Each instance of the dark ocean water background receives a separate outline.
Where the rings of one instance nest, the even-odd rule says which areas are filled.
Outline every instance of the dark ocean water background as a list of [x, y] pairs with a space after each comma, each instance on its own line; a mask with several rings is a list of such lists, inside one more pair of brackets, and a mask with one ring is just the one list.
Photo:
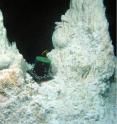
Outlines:
[[[65, 12], [69, 7], [69, 0], [44, 0], [40, 1], [32, 0], [0, 0], [0, 9], [2, 10], [4, 18], [4, 24], [7, 29], [7, 35], [10, 42], [15, 41], [19, 50], [23, 55], [25, 59], [29, 62], [34, 62], [36, 56], [41, 54], [43, 51], [47, 49], [48, 51], [52, 49], [53, 48], [51, 40], [52, 34], [54, 30], [55, 25], [54, 22], [59, 21], [62, 14], [66, 13]], [[116, 0], [104, 0], [104, 3], [107, 9], [106, 10], [106, 15], [109, 22], [109, 30], [111, 38], [113, 42], [114, 48], [116, 45]]]

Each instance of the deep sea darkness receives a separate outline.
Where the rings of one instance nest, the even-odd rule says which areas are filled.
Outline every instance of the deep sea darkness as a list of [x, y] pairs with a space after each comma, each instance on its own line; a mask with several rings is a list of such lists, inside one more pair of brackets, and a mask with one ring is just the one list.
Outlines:
[[[39, 1], [33, 0], [0, 0], [0, 9], [2, 10], [4, 18], [4, 24], [7, 30], [7, 35], [10, 42], [15, 41], [20, 52], [28, 62], [34, 62], [36, 56], [41, 54], [43, 51], [47, 49], [49, 51], [53, 48], [51, 40], [52, 34], [54, 30], [55, 24], [53, 24], [57, 21], [61, 21], [60, 20], [61, 15], [65, 13], [65, 12], [69, 7], [69, 0], [37, 0]], [[116, 0], [104, 0], [104, 3], [107, 9], [106, 10], [107, 19], [108, 19], [110, 25], [109, 26], [110, 35], [114, 45], [115, 47], [116, 41]]]

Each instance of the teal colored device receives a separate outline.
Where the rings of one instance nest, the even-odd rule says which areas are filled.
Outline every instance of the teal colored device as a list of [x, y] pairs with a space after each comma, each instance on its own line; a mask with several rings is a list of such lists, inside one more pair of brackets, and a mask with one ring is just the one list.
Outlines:
[[45, 63], [46, 64], [50, 64], [51, 62], [47, 57], [39, 56], [37, 56], [36, 59], [37, 62]]
[[42, 56], [36, 56], [35, 60], [35, 64], [33, 69], [28, 71], [28, 73], [32, 76], [35, 81], [39, 83], [40, 82], [50, 80], [53, 78], [50, 72], [51, 61], [46, 57]]

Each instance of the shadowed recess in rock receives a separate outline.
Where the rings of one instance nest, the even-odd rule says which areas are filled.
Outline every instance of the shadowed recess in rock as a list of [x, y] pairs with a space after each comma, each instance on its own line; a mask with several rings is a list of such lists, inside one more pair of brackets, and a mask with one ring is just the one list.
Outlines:
[[[55, 23], [56, 21], [60, 21], [60, 17], [62, 13], [63, 15], [67, 9], [68, 7], [69, 9], [69, 0], [48, 0], [38, 1], [38, 2], [35, 0], [10, 0], [1, 0], [0, 3], [0, 8], [2, 9], [4, 17], [4, 22], [6, 29], [7, 27], [7, 32], [8, 38], [11, 42], [14, 41], [16, 42], [18, 48], [28, 62], [34, 62], [36, 56], [39, 55], [46, 49], [50, 51], [53, 47], [51, 41], [52, 41], [51, 36], [52, 38], [52, 33], [54, 30]], [[109, 29], [112, 41], [115, 46], [115, 0], [104, 0], [104, 1], [106, 8], [107, 11], [106, 12], [107, 18], [110, 24]]]

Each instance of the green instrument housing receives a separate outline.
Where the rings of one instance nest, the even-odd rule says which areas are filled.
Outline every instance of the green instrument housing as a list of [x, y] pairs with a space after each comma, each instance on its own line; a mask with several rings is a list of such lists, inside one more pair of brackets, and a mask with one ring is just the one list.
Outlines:
[[36, 59], [37, 62], [41, 62], [46, 64], [50, 64], [51, 62], [48, 58], [40, 56], [37, 56]]

